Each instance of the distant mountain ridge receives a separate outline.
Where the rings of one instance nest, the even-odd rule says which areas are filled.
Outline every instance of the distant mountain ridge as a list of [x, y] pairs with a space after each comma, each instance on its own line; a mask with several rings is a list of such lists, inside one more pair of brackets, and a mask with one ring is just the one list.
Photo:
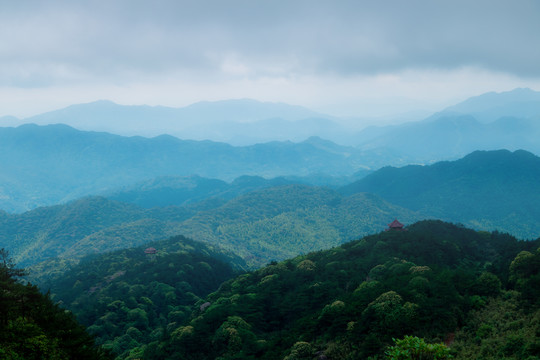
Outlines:
[[512, 91], [500, 93], [489, 93], [474, 97], [448, 108], [421, 121], [392, 126], [367, 128], [359, 133], [357, 139], [358, 148], [362, 150], [384, 150], [398, 153], [410, 163], [432, 163], [440, 160], [460, 158], [476, 150], [496, 150], [501, 149], [516, 150], [520, 148], [540, 155], [540, 93], [529, 89], [516, 89]]
[[[311, 136], [335, 135], [342, 136], [346, 133], [332, 116], [316, 112], [300, 106], [281, 103], [260, 102], [252, 99], [238, 99], [211, 102], [206, 101], [179, 108], [160, 106], [136, 105], [120, 105], [107, 100], [102, 100], [89, 103], [72, 105], [65, 108], [30, 117], [18, 122], [31, 123], [42, 125], [62, 123], [86, 131], [103, 131], [125, 136], [135, 135], [149, 137], [167, 134], [184, 139], [197, 140], [209, 140], [229, 143], [236, 145], [251, 145], [256, 143], [272, 141], [302, 141]], [[6, 119], [10, 125], [14, 124], [12, 119]]]
[[195, 175], [184, 177], [174, 177], [172, 176], [160, 177], [129, 186], [123, 188], [103, 195], [110, 199], [135, 204], [147, 208], [169, 206], [179, 206], [218, 197], [222, 199], [231, 199], [237, 196], [256, 190], [275, 186], [298, 183], [298, 180], [289, 180], [286, 178], [265, 179], [257, 176], [242, 176], [229, 183], [221, 180], [204, 178]]
[[455, 113], [468, 114], [472, 115], [480, 121], [484, 123], [494, 121], [502, 117], [515, 117], [528, 118], [533, 117], [538, 119], [540, 114], [540, 93], [527, 88], [518, 88], [511, 91], [499, 93], [491, 92], [470, 98], [458, 104], [449, 107], [443, 110], [442, 113]]
[[84, 196], [102, 193], [162, 176], [189, 176], [193, 175], [230, 181], [244, 175], [254, 175], [270, 178], [281, 176], [308, 176], [314, 174], [326, 174], [330, 176], [351, 176], [358, 170], [384, 163], [384, 156], [359, 151], [351, 147], [346, 147], [319, 141], [308, 141], [299, 143], [285, 142], [274, 142], [242, 147], [235, 147], [227, 144], [208, 141], [181, 140], [175, 137], [163, 135], [155, 138], [127, 137], [105, 133], [80, 131], [65, 125], [23, 125], [16, 128], [0, 128], [0, 209], [18, 212], [38, 207], [64, 202]]

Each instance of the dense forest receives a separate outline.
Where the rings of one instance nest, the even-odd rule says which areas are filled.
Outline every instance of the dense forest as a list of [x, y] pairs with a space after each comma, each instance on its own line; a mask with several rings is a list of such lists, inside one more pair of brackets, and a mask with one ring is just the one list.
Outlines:
[[[469, 359], [472, 353], [479, 350], [484, 358], [525, 358], [538, 355], [538, 300], [539, 260], [538, 242], [521, 242], [505, 234], [477, 232], [438, 221], [425, 221], [413, 225], [403, 232], [385, 232], [358, 240], [330, 250], [313, 253], [270, 265], [227, 282], [204, 300], [212, 304], [203, 311], [196, 309], [189, 323], [172, 331], [168, 340], [160, 345], [162, 352], [156, 358], [219, 359], [313, 359], [317, 354], [333, 359], [381, 358], [394, 338], [414, 335], [432, 343], [447, 342], [456, 358]], [[498, 323], [489, 315], [497, 305], [506, 307], [509, 311]]]
[[22, 214], [6, 214], [0, 217], [0, 228], [5, 229], [0, 235], [0, 241], [9, 247], [18, 263], [27, 267], [48, 259], [60, 258], [69, 261], [87, 254], [104, 252], [141, 245], [150, 241], [157, 240], [180, 234], [226, 248], [245, 258], [252, 267], [260, 267], [272, 260], [283, 260], [302, 252], [334, 246], [383, 228], [390, 216], [397, 216], [404, 221], [411, 222], [420, 218], [416, 213], [391, 204], [374, 195], [361, 194], [345, 197], [332, 189], [302, 185], [284, 185], [256, 190], [227, 201], [220, 198], [208, 199], [183, 206], [173, 206], [145, 209], [134, 205], [99, 197], [88, 197], [63, 205], [36, 209]]
[[540, 351], [540, 249], [540, 241], [520, 241], [509, 235], [497, 232], [479, 232], [440, 221], [423, 221], [407, 227], [405, 231], [384, 231], [328, 250], [312, 252], [280, 262], [273, 262], [258, 270], [235, 275], [241, 261], [217, 249], [205, 251], [205, 245], [183, 238], [174, 238], [153, 247], [163, 249], [152, 258], [141, 248], [119, 251], [89, 258], [65, 273], [52, 275], [48, 283], [54, 300], [71, 309], [105, 348], [114, 352], [119, 359], [359, 359], [402, 359], [399, 354], [415, 349], [426, 358], [437, 358], [478, 359], [536, 359]]
[[50, 289], [52, 299], [74, 312], [81, 323], [88, 327], [88, 331], [96, 337], [97, 343], [123, 357], [134, 357], [133, 349], [162, 338], [168, 330], [188, 320], [191, 312], [191, 307], [203, 297], [218, 288], [221, 283], [233, 277], [245, 264], [241, 258], [216, 248], [178, 236], [166, 240], [150, 243], [142, 247], [133, 248], [100, 255], [87, 256], [77, 265], [65, 273], [51, 273], [43, 268], [41, 277], [37, 279], [43, 289]]
[[97, 359], [101, 360], [112, 359], [112, 355], [95, 345], [93, 339], [75, 319], [71, 312], [65, 310], [53, 302], [48, 294], [43, 295], [37, 287], [29, 284], [24, 285], [17, 280], [26, 273], [14, 265], [5, 249], [0, 249], [0, 358], [8, 360], [46, 360]]

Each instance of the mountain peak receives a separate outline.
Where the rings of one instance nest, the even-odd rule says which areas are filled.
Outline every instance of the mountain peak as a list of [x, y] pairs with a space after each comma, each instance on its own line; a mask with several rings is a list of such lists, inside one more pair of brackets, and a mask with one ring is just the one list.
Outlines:
[[462, 102], [447, 108], [442, 112], [454, 112], [472, 114], [479, 114], [487, 112], [491, 112], [496, 109], [499, 117], [516, 114], [520, 113], [519, 105], [526, 103], [537, 103], [537, 109], [540, 109], [540, 93], [529, 88], [517, 88], [510, 91], [502, 92], [489, 92], [478, 96], [472, 97]]

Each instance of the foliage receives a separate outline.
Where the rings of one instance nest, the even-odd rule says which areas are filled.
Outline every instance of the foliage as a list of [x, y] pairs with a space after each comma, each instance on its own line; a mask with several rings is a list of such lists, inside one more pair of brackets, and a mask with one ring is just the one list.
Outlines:
[[450, 349], [442, 343], [434, 344], [427, 344], [424, 339], [412, 336], [406, 336], [401, 339], [394, 339], [395, 345], [391, 346], [386, 352], [386, 358], [389, 360], [436, 360], [451, 359]]
[[219, 249], [180, 236], [148, 244], [158, 250], [156, 254], [144, 254], [146, 246], [86, 257], [79, 264], [62, 274], [51, 275], [47, 281], [41, 284], [42, 288], [50, 290], [51, 296], [76, 314], [78, 318], [96, 338], [97, 343], [112, 351], [121, 358], [135, 358], [140, 351], [135, 349], [157, 340], [189, 319], [192, 307], [201, 297], [218, 288], [220, 284], [235, 274], [230, 263], [237, 265], [242, 261]]
[[487, 360], [506, 359], [518, 359], [529, 360], [536, 359], [540, 351], [540, 309], [524, 307], [520, 300], [520, 293], [512, 290], [496, 298], [489, 299], [484, 306], [471, 312], [466, 325], [455, 334], [455, 343], [451, 346], [456, 354], [456, 359], [483, 359]]
[[[54, 207], [37, 209], [20, 215], [8, 215], [0, 220], [0, 227], [5, 230], [0, 234], [0, 240], [12, 248], [18, 262], [26, 265], [49, 259], [29, 270], [37, 276], [54, 269], [59, 270], [78, 261], [81, 256], [137, 246], [179, 234], [221, 246], [243, 257], [250, 267], [257, 268], [273, 260], [282, 260], [302, 253], [337, 245], [363, 235], [385, 228], [389, 213], [408, 223], [418, 218], [418, 215], [387, 203], [375, 196], [364, 194], [345, 197], [330, 189], [297, 185], [285, 185], [251, 192], [226, 202], [218, 200], [176, 207], [145, 209], [98, 197], [93, 197]], [[248, 188], [254, 185], [244, 184]]]
[[[200, 300], [199, 304], [208, 303], [205, 307], [196, 307], [187, 321], [171, 331], [170, 335], [143, 350], [144, 358], [229, 359], [242, 359], [311, 358], [324, 355], [329, 358], [350, 359], [381, 357], [392, 339], [412, 335], [436, 343], [446, 339], [459, 328], [465, 328], [470, 320], [468, 314], [475, 309], [480, 312], [491, 300], [500, 297], [502, 289], [513, 285], [508, 280], [508, 270], [515, 256], [521, 251], [529, 251], [538, 246], [538, 242], [523, 242], [503, 234], [478, 232], [438, 221], [423, 221], [408, 227], [408, 231], [391, 231], [369, 236], [326, 251], [314, 252], [278, 263], [274, 262], [258, 270], [227, 281], [215, 292]], [[483, 280], [487, 281], [484, 287], [476, 286]]]
[[95, 346], [93, 338], [75, 320], [71, 313], [64, 310], [53, 303], [48, 295], [42, 295], [36, 287], [29, 284], [25, 285], [17, 282], [16, 278], [24, 274], [23, 270], [15, 268], [5, 249], [0, 249], [0, 355], [1, 359], [20, 360], [42, 359], [49, 360], [87, 359], [106, 359], [110, 358], [107, 353]]

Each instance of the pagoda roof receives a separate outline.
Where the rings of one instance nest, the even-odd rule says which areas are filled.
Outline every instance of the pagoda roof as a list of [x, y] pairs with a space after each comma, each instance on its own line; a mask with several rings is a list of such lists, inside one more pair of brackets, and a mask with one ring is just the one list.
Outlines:
[[396, 219], [392, 222], [393, 223], [388, 224], [389, 228], [402, 228], [405, 226]]
[[146, 249], [145, 248], [144, 253], [149, 254], [154, 254], [158, 251], [154, 248], [152, 247], [150, 247]]

